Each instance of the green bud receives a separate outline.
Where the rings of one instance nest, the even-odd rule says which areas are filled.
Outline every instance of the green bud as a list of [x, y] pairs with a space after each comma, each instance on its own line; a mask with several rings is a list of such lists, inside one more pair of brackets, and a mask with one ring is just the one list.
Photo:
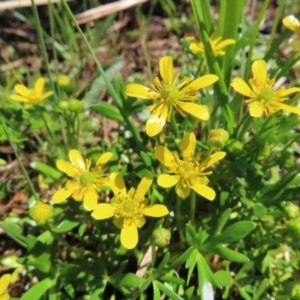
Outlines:
[[67, 101], [63, 100], [61, 101], [59, 101], [58, 105], [61, 110], [65, 111], [69, 109], [69, 105]]
[[226, 149], [229, 155], [239, 158], [240, 157], [244, 154], [244, 145], [243, 143], [239, 141], [234, 139], [230, 139], [227, 143], [226, 145]]
[[267, 229], [270, 229], [274, 228], [274, 227], [276, 224], [275, 218], [271, 215], [265, 215], [262, 219], [263, 226]]
[[70, 78], [69, 80], [68, 76], [64, 75], [59, 75], [57, 78], [57, 82], [59, 86], [68, 86], [70, 83]]
[[164, 247], [168, 245], [170, 241], [171, 235], [171, 234], [170, 230], [166, 229], [162, 227], [158, 227], [160, 228], [155, 229], [152, 234], [152, 237], [155, 245], [159, 247]]
[[294, 219], [298, 218], [300, 214], [299, 207], [291, 202], [283, 202], [281, 205], [286, 213], [290, 219]]
[[34, 205], [34, 206], [29, 209], [29, 214], [32, 219], [39, 225], [45, 224], [48, 219], [52, 218], [53, 214], [53, 206], [44, 203], [40, 201], [37, 201]]
[[257, 154], [257, 161], [260, 161], [258, 162], [265, 160], [269, 158], [271, 154], [271, 150], [270, 146], [266, 141], [259, 150]]
[[275, 158], [280, 168], [285, 168], [287, 169], [293, 167], [295, 165], [296, 159], [294, 154], [286, 151], [287, 152], [279, 152], [277, 153]]
[[252, 160], [260, 162], [261, 161], [265, 160], [270, 157], [271, 153], [271, 150], [269, 144], [260, 138], [254, 137], [245, 145], [245, 149], [248, 155]]
[[84, 106], [82, 102], [83, 101], [81, 101], [77, 99], [73, 99], [69, 101], [69, 110], [75, 112], [82, 112], [84, 110]]
[[297, 299], [297, 300], [299, 299], [300, 300], [300, 285], [298, 282], [297, 285], [296, 283], [292, 289], [291, 295], [295, 298], [292, 299]]
[[300, 237], [300, 220], [296, 219], [294, 219], [290, 220], [287, 224], [287, 228], [290, 232], [290, 234], [293, 239], [297, 239], [297, 241]]
[[208, 136], [208, 141], [210, 145], [218, 149], [223, 149], [226, 144], [229, 138], [229, 133], [225, 130], [221, 128], [217, 128], [219, 129], [213, 129], [209, 131]]

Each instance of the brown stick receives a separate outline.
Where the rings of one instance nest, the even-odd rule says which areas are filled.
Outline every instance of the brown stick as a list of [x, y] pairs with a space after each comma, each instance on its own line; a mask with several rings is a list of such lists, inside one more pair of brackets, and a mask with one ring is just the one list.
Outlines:
[[[31, 0], [10, 0], [12, 1], [4, 2], [0, 1], [0, 11], [2, 11], [8, 9], [14, 9], [24, 7], [30, 7], [32, 3], [31, 4]], [[38, 6], [40, 5], [44, 5], [48, 4], [49, 1], [53, 3], [60, 2], [60, 0], [35, 0], [35, 4]]]

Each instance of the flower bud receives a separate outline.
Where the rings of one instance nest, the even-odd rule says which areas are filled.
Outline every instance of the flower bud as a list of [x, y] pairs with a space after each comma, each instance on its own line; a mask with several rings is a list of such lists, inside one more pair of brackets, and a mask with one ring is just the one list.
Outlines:
[[283, 202], [282, 205], [283, 208], [286, 213], [290, 219], [294, 219], [298, 218], [300, 214], [299, 209], [299, 207], [291, 202]]
[[61, 75], [57, 77], [57, 82], [59, 86], [68, 86], [70, 83], [70, 78], [69, 80], [68, 76], [65, 75]]
[[84, 110], [84, 106], [82, 102], [83, 101], [81, 101], [77, 99], [73, 99], [71, 100], [70, 100], [68, 104], [69, 106], [69, 110], [75, 112], [82, 112]]
[[166, 229], [162, 227], [158, 227], [160, 228], [155, 229], [152, 234], [152, 237], [155, 245], [159, 247], [164, 247], [168, 245], [170, 241], [171, 235], [171, 234], [170, 230]]
[[226, 146], [226, 150], [231, 157], [237, 158], [241, 157], [244, 153], [244, 145], [243, 143], [239, 141], [234, 139], [230, 139], [227, 143]]
[[300, 236], [300, 220], [298, 219], [291, 219], [287, 224], [287, 228], [290, 232], [290, 235], [292, 239], [299, 240]]
[[53, 215], [53, 206], [44, 203], [40, 201], [37, 201], [34, 205], [34, 206], [30, 208], [29, 213], [30, 217], [39, 225], [45, 224], [48, 219], [50, 219]]
[[69, 105], [67, 101], [63, 100], [61, 100], [60, 102], [59, 100], [58, 106], [61, 110], [65, 111], [69, 109]]
[[278, 164], [280, 168], [285, 168], [287, 169], [293, 167], [295, 165], [296, 159], [294, 154], [289, 152], [278, 152], [276, 155], [276, 161]]
[[274, 227], [276, 224], [275, 218], [271, 215], [265, 215], [262, 219], [263, 226], [267, 229], [270, 229], [274, 228]]
[[254, 137], [245, 145], [245, 149], [248, 155], [252, 160], [260, 162], [261, 161], [265, 160], [270, 157], [271, 153], [271, 150], [269, 144], [260, 138]]
[[210, 145], [218, 149], [220, 149], [224, 148], [224, 147], [227, 142], [229, 138], [229, 133], [225, 130], [221, 128], [217, 128], [219, 129], [213, 129], [209, 131], [208, 136], [208, 140]]
[[258, 162], [268, 159], [270, 157], [271, 153], [270, 145], [266, 142], [264, 142], [264, 143], [260, 149], [259, 150], [257, 154], [257, 157], [256, 158]]

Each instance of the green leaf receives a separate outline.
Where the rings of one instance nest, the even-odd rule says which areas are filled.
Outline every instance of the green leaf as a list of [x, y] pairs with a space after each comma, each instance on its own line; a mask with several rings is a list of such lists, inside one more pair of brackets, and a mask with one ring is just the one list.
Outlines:
[[266, 207], [259, 203], [258, 203], [252, 208], [253, 210], [253, 212], [256, 217], [260, 219], [264, 217], [265, 216], [267, 211], [266, 208]]
[[208, 242], [209, 244], [230, 243], [238, 241], [242, 239], [246, 236], [254, 229], [255, 225], [253, 222], [249, 221], [239, 221], [228, 227], [220, 234], [209, 239]]
[[264, 279], [260, 284], [258, 288], [254, 294], [252, 300], [258, 300], [263, 298], [261, 296], [265, 290], [267, 289], [268, 285], [268, 279]]
[[197, 262], [198, 252], [198, 250], [194, 248], [191, 254], [187, 260], [185, 266], [185, 267], [189, 269], [188, 272], [187, 280], [187, 284], [189, 284], [191, 276], [192, 276], [193, 272]]
[[26, 248], [27, 244], [27, 240], [25, 236], [24, 236], [20, 233], [19, 232], [15, 227], [15, 225], [7, 223], [0, 221], [0, 228], [9, 236], [20, 245]]
[[167, 252], [159, 265], [156, 270], [157, 273], [161, 272], [162, 270], [169, 261], [170, 257], [170, 253], [168, 252]]
[[218, 270], [214, 275], [216, 279], [223, 287], [230, 286], [233, 284], [233, 280], [231, 276], [227, 271], [223, 270]]
[[214, 247], [210, 250], [212, 251], [219, 255], [224, 259], [234, 262], [244, 263], [249, 261], [249, 258], [246, 256], [236, 251], [230, 249], [223, 245], [218, 245]]
[[161, 294], [159, 288], [157, 286], [155, 281], [154, 280], [152, 284], [153, 288], [153, 299], [156, 300], [161, 300]]
[[144, 279], [138, 276], [133, 273], [128, 273], [124, 275], [124, 276], [119, 283], [120, 285], [121, 286], [133, 288], [138, 288], [144, 281]]
[[22, 296], [20, 300], [37, 300], [44, 296], [47, 290], [56, 284], [56, 279], [53, 279], [47, 278], [39, 282], [33, 286]]
[[166, 294], [169, 298], [169, 299], [176, 300], [183, 300], [185, 299], [181, 297], [172, 290], [167, 286], [160, 282], [156, 280], [152, 283], [155, 284], [156, 284], [160, 291], [161, 291]]
[[225, 210], [219, 218], [218, 221], [215, 233], [218, 234], [221, 232], [229, 218], [231, 213], [231, 209], [229, 208]]
[[142, 158], [145, 163], [147, 167], [151, 167], [152, 166], [152, 162], [150, 156], [148, 155], [149, 154], [143, 151], [141, 151], [141, 153], [140, 153]]
[[187, 249], [183, 254], [167, 267], [165, 268], [165, 272], [168, 272], [172, 270], [177, 268], [177, 267], [181, 265], [185, 262], [186, 262], [190, 255], [193, 250], [193, 248], [191, 247]]
[[54, 230], [55, 232], [60, 233], [67, 232], [78, 226], [80, 223], [80, 221], [68, 220], [63, 220]]
[[159, 278], [159, 279], [164, 282], [168, 282], [178, 285], [183, 285], [185, 284], [185, 280], [181, 278], [172, 276], [170, 275], [164, 275]]
[[197, 233], [195, 229], [190, 223], [186, 224], [186, 238], [187, 242], [190, 246], [197, 247], [199, 246], [199, 243]]
[[139, 292], [142, 293], [148, 288], [152, 281], [152, 280], [151, 278], [147, 278], [141, 285], [139, 289]]
[[122, 116], [117, 108], [108, 103], [104, 101], [101, 101], [101, 102], [97, 104], [90, 107], [92, 110], [98, 113], [103, 116], [107, 117], [109, 119], [115, 120], [121, 122], [123, 122], [124, 121]]
[[32, 168], [38, 171], [46, 176], [50, 177], [56, 180], [60, 179], [62, 175], [63, 174], [54, 168], [48, 165], [41, 162], [31, 162], [30, 164], [31, 168]]

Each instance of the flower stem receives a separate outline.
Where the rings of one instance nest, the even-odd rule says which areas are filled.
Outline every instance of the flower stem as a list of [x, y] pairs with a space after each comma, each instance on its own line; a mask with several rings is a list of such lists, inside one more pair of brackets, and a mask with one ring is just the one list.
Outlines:
[[172, 111], [171, 116], [171, 125], [173, 128], [176, 139], [180, 139], [180, 134], [176, 121], [174, 113], [174, 111]]
[[153, 268], [155, 267], [156, 259], [156, 254], [157, 248], [152, 240], [151, 245], [152, 255], [151, 264]]
[[191, 224], [192, 224], [194, 228], [195, 226], [195, 220], [196, 204], [196, 196], [195, 191], [192, 190], [191, 192], [190, 201], [190, 216]]
[[30, 191], [31, 189], [32, 194], [37, 202], [39, 199], [39, 197], [34, 188], [32, 183], [24, 166], [19, 155], [15, 145], [11, 140], [9, 135], [5, 121], [3, 119], [2, 115], [0, 115], [0, 120], [5, 134], [10, 144], [18, 162], [20, 166], [22, 172], [28, 184]]
[[176, 210], [175, 217], [175, 218], [179, 235], [180, 236], [180, 240], [183, 241], [185, 240], [184, 236], [181, 230], [183, 227], [181, 223], [181, 215], [182, 217], [181, 210], [181, 204], [182, 200], [178, 197], [177, 197], [173, 194], [176, 198], [176, 207], [175, 212]]

